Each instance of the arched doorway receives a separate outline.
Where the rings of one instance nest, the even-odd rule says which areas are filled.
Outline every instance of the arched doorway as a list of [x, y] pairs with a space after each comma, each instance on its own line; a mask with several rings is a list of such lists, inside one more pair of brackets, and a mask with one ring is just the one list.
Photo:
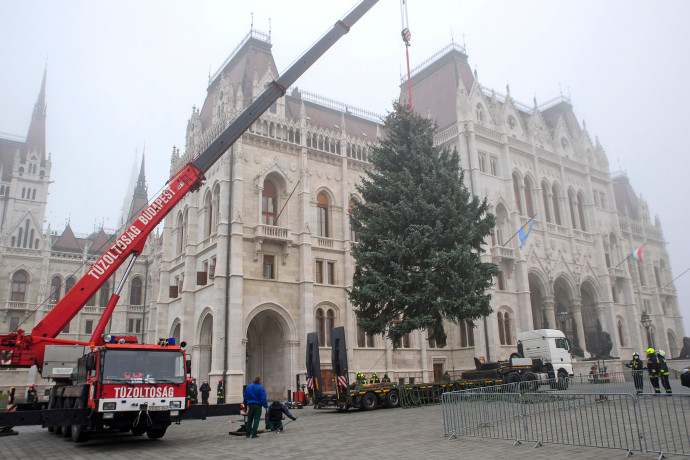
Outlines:
[[583, 326], [585, 335], [585, 344], [586, 350], [594, 356], [599, 356], [602, 344], [602, 339], [601, 334], [603, 331], [603, 326], [599, 321], [596, 309], [596, 298], [594, 288], [588, 283], [583, 283], [580, 290], [582, 309]]
[[667, 332], [668, 345], [669, 349], [666, 358], [669, 359], [679, 357], [680, 353], [679, 344], [678, 340], [677, 340], [673, 331], [669, 329]]
[[555, 312], [557, 322], [560, 328], [569, 340], [572, 345], [584, 350], [584, 346], [580, 345], [581, 340], [577, 335], [577, 329], [571, 305], [573, 297], [570, 287], [567, 281], [562, 278], [558, 278], [554, 283], [553, 290], [554, 290]]
[[204, 318], [201, 324], [198, 343], [198, 364], [197, 368], [198, 374], [198, 381], [208, 380], [211, 369], [211, 356], [213, 332], [213, 316], [209, 313]]
[[181, 330], [181, 324], [177, 318], [171, 327], [171, 331], [169, 337], [173, 337], [175, 339], [175, 343], [179, 345], [180, 344]]
[[291, 382], [290, 378], [292, 361], [291, 349], [286, 343], [289, 338], [288, 328], [285, 320], [281, 314], [269, 308], [257, 313], [249, 324], [247, 330], [245, 384], [251, 384], [256, 376], [262, 376], [262, 383], [269, 399], [285, 399]]

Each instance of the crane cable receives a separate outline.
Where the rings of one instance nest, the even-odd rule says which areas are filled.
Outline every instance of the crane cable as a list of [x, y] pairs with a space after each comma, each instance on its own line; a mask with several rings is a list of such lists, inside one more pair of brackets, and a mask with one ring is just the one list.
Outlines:
[[407, 72], [408, 92], [410, 112], [412, 112], [413, 107], [412, 104], [412, 99], [411, 80], [410, 75], [409, 52], [410, 43], [411, 35], [409, 28], [407, 5], [407, 0], [401, 0], [401, 14], [402, 26], [403, 28], [401, 32], [402, 39], [405, 44], [406, 56], [407, 68]]

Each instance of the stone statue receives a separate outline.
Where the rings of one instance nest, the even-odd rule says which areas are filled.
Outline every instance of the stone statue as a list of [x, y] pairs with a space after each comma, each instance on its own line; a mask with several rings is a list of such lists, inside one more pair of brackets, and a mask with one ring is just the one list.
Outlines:
[[610, 352], [613, 346], [613, 342], [609, 333], [603, 330], [600, 334], [599, 346], [596, 354], [600, 357], [610, 357]]
[[678, 358], [685, 359], [690, 359], [690, 337], [684, 337], [683, 340], [683, 347]]

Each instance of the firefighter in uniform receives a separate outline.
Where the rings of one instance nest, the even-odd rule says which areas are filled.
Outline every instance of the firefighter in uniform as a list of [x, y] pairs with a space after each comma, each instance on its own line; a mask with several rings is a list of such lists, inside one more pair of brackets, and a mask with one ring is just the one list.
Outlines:
[[671, 394], [672, 392], [669, 380], [669, 371], [665, 357], [665, 352], [662, 350], [658, 350], [657, 356], [659, 371], [661, 382], [667, 394]]
[[35, 384], [31, 384], [27, 391], [27, 403], [34, 403], [38, 402], [38, 396], [36, 386]]
[[220, 378], [218, 383], [217, 392], [217, 404], [224, 404], [225, 402], [225, 396], [224, 383], [222, 378]]
[[391, 380], [387, 373], [388, 372], [385, 372], [383, 378], [382, 377], [382, 382], [389, 383], [391, 382]]
[[647, 368], [649, 375], [651, 384], [654, 389], [654, 393], [660, 393], [659, 382], [659, 365], [656, 354], [654, 349], [650, 347], [647, 350]]
[[376, 372], [374, 372], [371, 377], [370, 382], [371, 384], [375, 383], [379, 383], [380, 381], [380, 380], [377, 376]]
[[625, 364], [627, 367], [632, 369], [632, 374], [634, 383], [636, 390], [636, 394], [642, 394], [644, 385], [643, 380], [643, 362], [640, 358], [638, 353], [634, 351], [631, 362]]
[[364, 373], [358, 372], [356, 375], [356, 384], [358, 385], [362, 385], [367, 383], [366, 377], [365, 377]]

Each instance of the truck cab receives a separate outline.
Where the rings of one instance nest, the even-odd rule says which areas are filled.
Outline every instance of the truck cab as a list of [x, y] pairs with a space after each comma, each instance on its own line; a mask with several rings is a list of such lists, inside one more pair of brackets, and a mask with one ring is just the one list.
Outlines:
[[572, 376], [573, 372], [569, 343], [562, 331], [553, 329], [540, 329], [536, 330], [526, 331], [518, 333], [518, 352], [522, 357], [534, 360], [539, 359], [546, 368], [553, 372], [552, 378], [563, 375]]

